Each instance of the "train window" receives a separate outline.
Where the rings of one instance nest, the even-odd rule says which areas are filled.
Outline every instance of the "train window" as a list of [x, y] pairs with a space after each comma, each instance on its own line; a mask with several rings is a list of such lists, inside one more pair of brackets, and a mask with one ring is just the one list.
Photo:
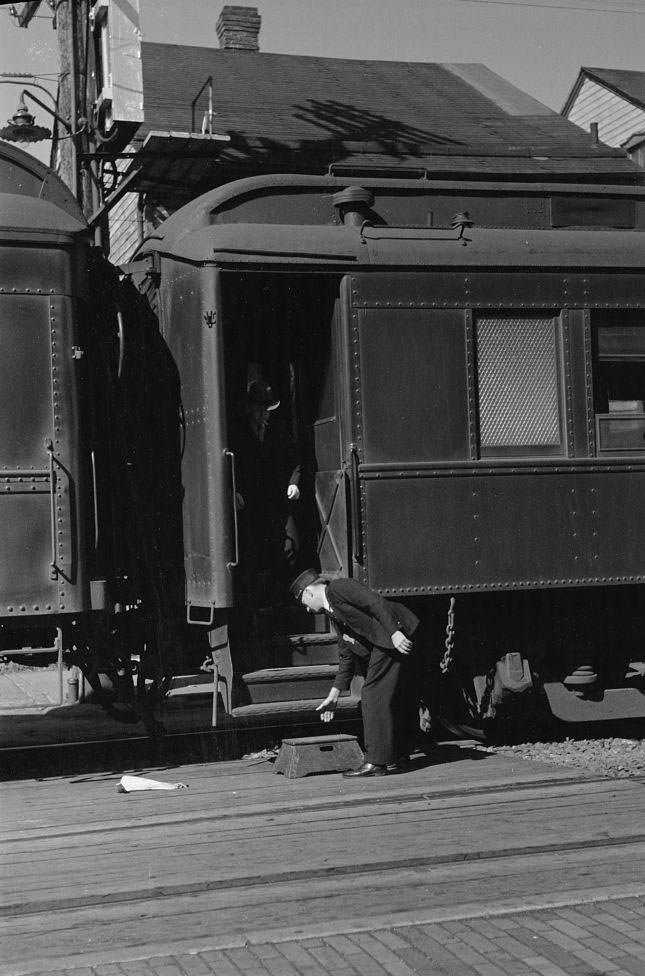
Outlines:
[[480, 456], [487, 457], [559, 455], [563, 453], [560, 381], [560, 347], [558, 318], [551, 315], [519, 315], [510, 313], [478, 316], [475, 324], [478, 394]]
[[620, 453], [645, 452], [645, 320], [640, 311], [611, 311], [593, 312], [592, 324], [594, 367], [594, 406], [596, 425], [597, 453]]
[[460, 460], [468, 457], [468, 436], [466, 346], [463, 309], [405, 309], [369, 308], [358, 312], [361, 342], [361, 363], [363, 460], [368, 463]]

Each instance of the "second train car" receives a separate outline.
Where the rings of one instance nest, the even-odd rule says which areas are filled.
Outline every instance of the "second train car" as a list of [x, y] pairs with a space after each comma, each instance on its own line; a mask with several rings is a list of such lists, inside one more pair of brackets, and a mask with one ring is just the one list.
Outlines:
[[236, 647], [227, 625], [239, 599], [233, 426], [248, 381], [269, 381], [282, 397], [279, 417], [307, 457], [311, 481], [299, 513], [305, 538], [310, 531], [323, 573], [355, 576], [386, 596], [410, 601], [426, 623], [427, 645], [418, 649], [431, 672], [434, 704], [448, 724], [479, 730], [495, 717], [543, 712], [568, 722], [645, 716], [643, 626], [645, 482], [645, 187], [621, 186], [288, 176], [250, 178], [207, 193], [169, 218], [125, 269], [152, 306], [177, 373], [182, 429], [183, 542], [188, 620], [215, 632], [235, 671], [249, 669], [248, 659], [236, 666]]

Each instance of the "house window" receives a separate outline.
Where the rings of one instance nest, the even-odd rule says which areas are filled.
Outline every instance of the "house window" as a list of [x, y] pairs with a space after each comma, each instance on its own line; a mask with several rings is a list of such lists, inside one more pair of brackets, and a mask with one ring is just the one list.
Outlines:
[[592, 313], [592, 326], [594, 369], [594, 407], [596, 426], [597, 452], [601, 454], [645, 453], [645, 316], [642, 311], [611, 311]]
[[563, 453], [563, 434], [561, 414], [559, 319], [552, 315], [499, 314], [478, 316], [475, 323], [475, 334], [477, 365], [480, 456], [488, 457], [559, 455]]

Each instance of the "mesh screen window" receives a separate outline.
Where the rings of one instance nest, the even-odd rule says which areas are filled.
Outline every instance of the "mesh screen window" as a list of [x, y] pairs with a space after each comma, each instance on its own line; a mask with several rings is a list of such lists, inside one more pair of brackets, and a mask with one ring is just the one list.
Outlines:
[[559, 359], [557, 320], [552, 317], [509, 316], [481, 317], [476, 320], [476, 336], [480, 450], [481, 456], [490, 456], [558, 454], [562, 452], [562, 434], [560, 414]]

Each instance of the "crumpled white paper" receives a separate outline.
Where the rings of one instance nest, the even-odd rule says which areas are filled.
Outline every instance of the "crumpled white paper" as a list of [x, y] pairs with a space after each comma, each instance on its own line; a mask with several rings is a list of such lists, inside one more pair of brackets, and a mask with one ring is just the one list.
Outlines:
[[126, 793], [137, 791], [158, 790], [167, 790], [188, 789], [188, 785], [183, 783], [168, 783], [138, 776], [130, 775], [123, 775], [117, 786], [117, 792]]

